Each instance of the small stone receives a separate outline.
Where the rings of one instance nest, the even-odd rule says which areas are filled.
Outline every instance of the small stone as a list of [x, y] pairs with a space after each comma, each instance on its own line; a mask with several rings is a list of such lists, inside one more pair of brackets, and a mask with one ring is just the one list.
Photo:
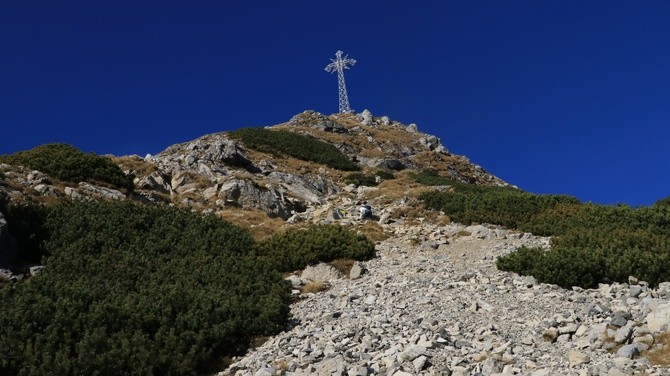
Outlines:
[[615, 313], [612, 317], [610, 324], [616, 326], [621, 327], [625, 326], [628, 320], [622, 315], [619, 313]]
[[411, 361], [426, 353], [427, 348], [420, 346], [416, 345], [410, 347], [401, 353], [399, 356], [402, 360], [409, 361]]
[[637, 349], [635, 345], [624, 345], [616, 352], [616, 356], [619, 357], [630, 359], [639, 354]]
[[570, 350], [568, 353], [568, 359], [571, 367], [572, 367], [590, 362], [591, 359], [588, 355], [578, 351], [574, 350]]
[[629, 295], [632, 297], [637, 298], [642, 292], [643, 291], [641, 286], [637, 285], [632, 285], [629, 290]]
[[426, 366], [427, 358], [427, 357], [423, 355], [421, 355], [412, 361], [412, 363], [416, 372], [419, 373], [422, 369], [423, 371], [425, 364]]
[[350, 271], [349, 276], [350, 279], [356, 279], [360, 278], [363, 274], [365, 269], [364, 268], [360, 262], [356, 261], [353, 265]]

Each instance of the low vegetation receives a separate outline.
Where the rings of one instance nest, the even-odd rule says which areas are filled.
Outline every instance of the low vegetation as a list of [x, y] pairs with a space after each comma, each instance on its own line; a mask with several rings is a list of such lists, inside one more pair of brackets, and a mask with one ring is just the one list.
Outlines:
[[333, 145], [308, 136], [292, 132], [280, 130], [270, 130], [262, 128], [243, 128], [229, 133], [230, 138], [241, 140], [247, 147], [258, 151], [280, 156], [285, 155], [306, 161], [309, 161], [325, 165], [339, 170], [348, 171], [356, 171], [360, 168], [345, 155]]
[[133, 177], [125, 175], [118, 165], [109, 158], [90, 153], [85, 153], [70, 145], [62, 143], [51, 143], [35, 147], [30, 150], [0, 156], [0, 163], [23, 166], [40, 171], [61, 180], [76, 183], [82, 182], [105, 183], [115, 187], [129, 190], [133, 190]]
[[113, 202], [64, 202], [48, 207], [29, 203], [8, 205], [5, 200], [2, 207], [10, 222], [19, 222], [23, 232], [16, 232], [22, 247], [33, 248], [31, 257], [41, 256], [46, 266], [42, 273], [25, 281], [10, 283], [0, 291], [0, 374], [14, 375], [151, 374], [189, 375], [205, 373], [220, 367], [223, 357], [240, 353], [258, 336], [273, 334], [285, 327], [289, 312], [290, 286], [282, 278], [280, 272], [300, 268], [310, 263], [341, 258], [371, 258], [375, 248], [363, 237], [338, 226], [315, 227], [274, 236], [262, 242], [256, 242], [247, 231], [211, 215], [204, 216], [181, 209]]
[[356, 172], [352, 173], [344, 177], [344, 182], [348, 184], [352, 184], [356, 186], [377, 186], [381, 181], [386, 180], [390, 180], [395, 178], [395, 176], [392, 172], [384, 170], [379, 170], [373, 173], [367, 174]]
[[[572, 286], [595, 287], [598, 283], [612, 281], [624, 282], [632, 275], [653, 285], [670, 280], [670, 206], [660, 203], [650, 207], [632, 208], [626, 205], [606, 206], [580, 202], [572, 197], [560, 195], [538, 195], [507, 187], [481, 187], [451, 181], [452, 192], [429, 191], [420, 196], [428, 208], [441, 210], [453, 220], [462, 223], [490, 223], [518, 229], [538, 235], [553, 236], [550, 250], [535, 248], [521, 248], [515, 252], [498, 259], [498, 268], [536, 277], [541, 282], [552, 283], [568, 288]], [[439, 181], [440, 177], [429, 177], [431, 182]]]
[[327, 262], [342, 258], [361, 260], [373, 258], [375, 254], [374, 244], [363, 235], [357, 234], [342, 226], [336, 225], [324, 225], [322, 226], [314, 226], [304, 229], [293, 230], [270, 237], [258, 243], [257, 255], [273, 264], [280, 272], [286, 272], [301, 269], [310, 264], [318, 262]]

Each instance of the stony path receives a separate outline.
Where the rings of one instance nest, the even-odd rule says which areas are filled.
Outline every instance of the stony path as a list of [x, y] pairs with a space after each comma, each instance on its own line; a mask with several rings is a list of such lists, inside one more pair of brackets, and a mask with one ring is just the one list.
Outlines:
[[[466, 228], [454, 226], [447, 231], [427, 225], [419, 229], [395, 228], [395, 236], [378, 245], [378, 258], [366, 263], [367, 272], [360, 278], [332, 280], [330, 290], [308, 295], [291, 307], [297, 324], [235, 362], [230, 368], [219, 375], [439, 375], [595, 375], [670, 374], [666, 369], [649, 366], [647, 359], [635, 356], [651, 344], [649, 331], [644, 321], [649, 309], [664, 301], [644, 285], [604, 285], [598, 290], [566, 290], [550, 285], [536, 283], [533, 278], [497, 271], [494, 259], [523, 245], [546, 246], [549, 239], [478, 227], [466, 229], [474, 235], [457, 238], [452, 235]], [[417, 237], [433, 239], [416, 245], [411, 244]]]

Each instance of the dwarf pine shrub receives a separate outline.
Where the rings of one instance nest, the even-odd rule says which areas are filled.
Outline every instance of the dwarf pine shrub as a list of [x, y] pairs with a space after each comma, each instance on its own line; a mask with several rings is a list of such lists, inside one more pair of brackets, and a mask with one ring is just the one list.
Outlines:
[[312, 263], [340, 258], [368, 259], [374, 256], [374, 245], [363, 236], [339, 226], [318, 226], [277, 235], [257, 244], [247, 231], [211, 215], [204, 216], [182, 209], [158, 206], [143, 206], [127, 202], [63, 202], [50, 207], [31, 203], [9, 204], [2, 200], [0, 207], [18, 227], [9, 227], [19, 241], [19, 246], [33, 248], [42, 255], [46, 267], [40, 274], [25, 281], [10, 283], [0, 291], [0, 375], [131, 375], [185, 375], [204, 374], [213, 370], [223, 357], [243, 353], [254, 337], [272, 334], [284, 329], [289, 314], [290, 286], [282, 279], [280, 271], [293, 271]]
[[298, 270], [317, 262], [327, 262], [341, 258], [364, 260], [374, 257], [375, 253], [374, 244], [364, 236], [344, 227], [337, 225], [324, 225], [322, 226], [313, 226], [306, 229], [294, 230], [281, 234], [275, 235], [259, 243], [256, 251], [258, 255], [270, 261], [279, 270], [283, 272]]
[[290, 290], [275, 268], [249, 254], [255, 243], [248, 232], [213, 216], [203, 216], [175, 208], [139, 206], [128, 203], [72, 202], [49, 208], [44, 225], [50, 234], [44, 244], [50, 253], [42, 273], [26, 281], [11, 284], [0, 291], [0, 375], [91, 375], [95, 374], [194, 375], [224, 355], [235, 354], [244, 349], [253, 336], [270, 334], [283, 329], [289, 310]]
[[243, 128], [236, 131], [230, 132], [229, 137], [240, 140], [248, 147], [252, 149], [276, 155], [286, 155], [303, 160], [322, 164], [339, 170], [348, 171], [355, 171], [359, 170], [358, 165], [353, 162], [332, 144], [321, 141], [309, 136], [292, 132], [281, 130], [271, 130], [263, 128]]
[[[595, 287], [599, 282], [612, 281], [624, 282], [632, 275], [653, 285], [670, 280], [670, 206], [658, 203], [650, 207], [632, 208], [626, 205], [607, 206], [581, 202], [573, 197], [561, 195], [538, 195], [511, 188], [470, 186], [460, 183], [452, 183], [453, 192], [427, 192], [419, 196], [428, 208], [441, 210], [453, 220], [462, 223], [491, 223], [546, 236], [554, 236], [550, 250], [522, 248], [497, 260], [498, 269], [534, 276], [541, 282], [556, 284], [568, 288], [572, 286]], [[431, 174], [424, 174], [430, 182], [440, 181], [441, 177], [431, 178]]]
[[351, 173], [344, 178], [345, 183], [350, 184], [357, 186], [377, 186], [378, 184], [376, 180], [375, 175], [369, 175], [361, 173]]
[[108, 158], [91, 153], [85, 153], [70, 145], [62, 143], [51, 143], [35, 147], [30, 150], [0, 156], [0, 162], [15, 165], [22, 165], [45, 173], [62, 180], [76, 183], [84, 181], [96, 183], [107, 183], [115, 187], [133, 190], [133, 177], [125, 175], [118, 165]]

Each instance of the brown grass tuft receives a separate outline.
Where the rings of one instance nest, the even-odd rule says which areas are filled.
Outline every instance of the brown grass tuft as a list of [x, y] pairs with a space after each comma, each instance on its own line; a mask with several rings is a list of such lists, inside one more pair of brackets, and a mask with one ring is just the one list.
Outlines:
[[327, 263], [336, 269], [345, 276], [349, 276], [350, 271], [356, 261], [352, 259], [337, 259]]
[[368, 220], [363, 222], [362, 224], [356, 225], [356, 229], [366, 236], [369, 240], [373, 242], [377, 242], [385, 240], [390, 237], [390, 234], [384, 232], [384, 228], [375, 221]]
[[142, 177], [150, 174], [158, 170], [157, 166], [154, 164], [146, 161], [142, 158], [137, 156], [126, 156], [124, 157], [113, 157], [112, 160], [120, 166], [122, 170], [127, 170], [131, 171], [134, 175], [138, 177]]
[[328, 282], [320, 281], [315, 281], [309, 283], [305, 285], [300, 289], [303, 294], [311, 293], [315, 293], [319, 292], [324, 291], [330, 288], [330, 284]]
[[670, 364], [670, 332], [663, 332], [655, 337], [653, 347], [644, 354], [643, 355], [650, 361], [652, 365], [669, 366]]
[[255, 240], [261, 240], [269, 237], [281, 231], [285, 226], [285, 221], [280, 218], [271, 218], [263, 211], [255, 209], [246, 209], [235, 207], [227, 207], [217, 213], [221, 218], [241, 227], [248, 229], [251, 233]]

